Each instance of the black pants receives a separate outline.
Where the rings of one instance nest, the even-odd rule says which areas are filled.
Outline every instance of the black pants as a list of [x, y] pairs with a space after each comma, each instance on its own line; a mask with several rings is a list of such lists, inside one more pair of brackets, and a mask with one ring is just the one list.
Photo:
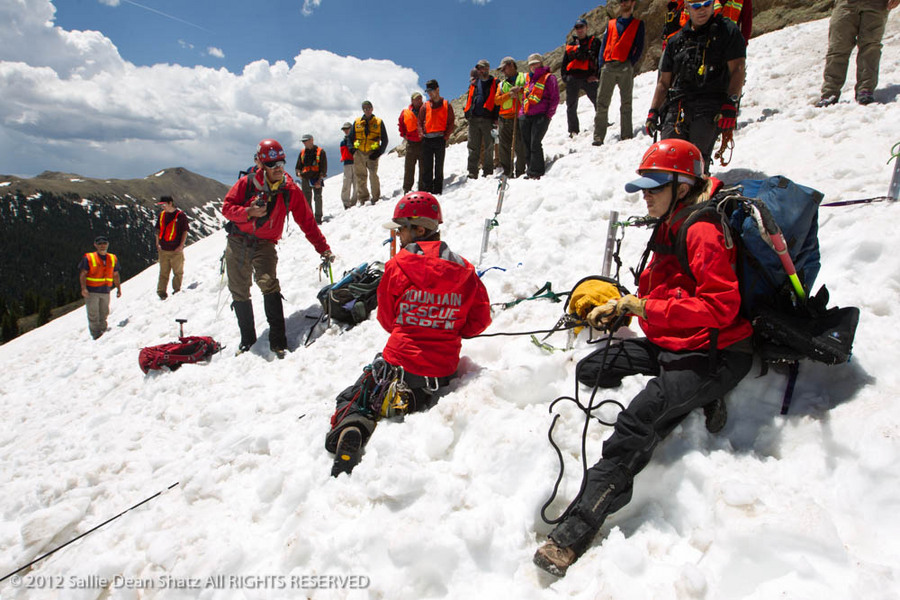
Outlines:
[[420, 183], [419, 190], [435, 194], [441, 194], [443, 185], [443, 170], [446, 147], [446, 143], [443, 137], [437, 137], [433, 138], [427, 137], [422, 140], [422, 157], [420, 163]]
[[705, 172], [709, 175], [712, 157], [719, 132], [716, 117], [720, 111], [722, 103], [717, 100], [704, 99], [686, 100], [672, 102], [668, 107], [661, 126], [661, 139], [675, 138], [689, 141], [699, 148], [704, 160]]
[[717, 351], [713, 361], [707, 351], [674, 352], [665, 350], [643, 339], [624, 340], [611, 347], [604, 360], [601, 349], [580, 362], [576, 375], [582, 383], [592, 378], [604, 387], [615, 387], [625, 375], [642, 374], [655, 376], [617, 417], [613, 433], [603, 444], [602, 457], [587, 473], [584, 493], [563, 522], [549, 535], [558, 545], [573, 548], [580, 556], [607, 516], [626, 505], [631, 499], [633, 479], [648, 463], [657, 445], [694, 410], [722, 397], [736, 386], [752, 367], [752, 354], [726, 349]]
[[570, 76], [566, 78], [566, 95], [567, 117], [568, 133], [579, 133], [580, 129], [577, 109], [580, 93], [583, 88], [592, 105], [596, 110], [596, 100], [598, 91], [599, 79], [589, 83], [586, 78], [581, 78]]
[[531, 177], [544, 175], [545, 171], [545, 161], [542, 144], [542, 141], [549, 127], [550, 121], [546, 114], [538, 114], [540, 115], [526, 116], [520, 119], [520, 130], [525, 146], [526, 153], [527, 175]]

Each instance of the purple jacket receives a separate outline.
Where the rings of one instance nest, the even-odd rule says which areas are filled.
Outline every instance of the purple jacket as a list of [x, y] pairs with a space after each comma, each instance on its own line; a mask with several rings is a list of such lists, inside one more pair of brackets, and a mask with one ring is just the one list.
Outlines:
[[[547, 114], [549, 120], [553, 118], [559, 103], [559, 92], [557, 78], [552, 74], [546, 79], [545, 86], [540, 102], [529, 106], [528, 115]], [[534, 73], [530, 77], [530, 83], [526, 86], [525, 93], [527, 96], [533, 88], [533, 82], [538, 80], [545, 73], [549, 72], [549, 68], [543, 65], [535, 69]], [[520, 116], [524, 116], [524, 102], [519, 111]]]

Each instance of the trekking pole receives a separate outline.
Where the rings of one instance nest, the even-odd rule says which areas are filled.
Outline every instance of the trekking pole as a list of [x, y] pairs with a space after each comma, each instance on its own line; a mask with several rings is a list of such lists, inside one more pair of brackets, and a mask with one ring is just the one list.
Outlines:
[[610, 277], [611, 266], [615, 249], [615, 241], [618, 224], [619, 215], [618, 211], [611, 210], [609, 214], [609, 223], [605, 251], [601, 274], [605, 277]]
[[179, 322], [180, 330], [180, 337], [184, 338], [184, 333], [183, 329], [184, 325], [187, 321], [187, 319], [186, 319], [179, 318], [175, 319], [178, 324]]
[[0, 578], [0, 583], [20, 572], [30, 567], [69, 545], [93, 532], [130, 511], [158, 497], [178, 485], [180, 482], [175, 482], [165, 489], [158, 492], [109, 519], [56, 548], [42, 555], [28, 563], [14, 570]]

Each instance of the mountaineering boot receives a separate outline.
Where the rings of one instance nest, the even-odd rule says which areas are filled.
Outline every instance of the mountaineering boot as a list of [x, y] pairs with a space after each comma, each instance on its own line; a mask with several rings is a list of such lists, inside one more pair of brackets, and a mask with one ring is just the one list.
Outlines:
[[276, 292], [263, 295], [266, 318], [269, 324], [269, 340], [270, 350], [280, 359], [284, 358], [287, 345], [282, 299], [280, 292]]
[[362, 446], [362, 435], [360, 429], [354, 426], [348, 426], [341, 431], [336, 448], [334, 464], [333, 465], [331, 475], [335, 477], [342, 473], [350, 474], [355, 466], [360, 462]]
[[561, 548], [553, 542], [549, 541], [539, 548], [536, 552], [533, 558], [533, 563], [543, 570], [556, 576], [560, 577], [564, 576], [569, 566], [574, 563], [577, 558], [574, 551], [570, 548]]
[[252, 345], [256, 342], [255, 322], [253, 313], [252, 300], [245, 301], [233, 301], [232, 308], [236, 316], [241, 334], [241, 341], [236, 355], [248, 351]]
[[839, 99], [839, 94], [831, 94], [833, 95], [822, 96], [818, 102], [816, 102], [815, 107], [820, 108], [830, 106], [837, 103]]
[[717, 433], [723, 429], [727, 421], [727, 411], [724, 399], [717, 399], [703, 406], [705, 418], [705, 423], [707, 430], [711, 433]]

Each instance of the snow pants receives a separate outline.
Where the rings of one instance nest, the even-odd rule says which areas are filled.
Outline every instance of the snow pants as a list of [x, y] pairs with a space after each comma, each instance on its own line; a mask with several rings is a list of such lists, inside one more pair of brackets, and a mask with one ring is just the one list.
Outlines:
[[625, 506], [631, 500], [633, 479], [648, 463], [656, 446], [664, 439], [694, 410], [722, 397], [736, 386], [752, 367], [752, 353], [721, 348], [712, 357], [708, 351], [687, 351], [675, 352], [662, 349], [645, 338], [623, 341], [611, 347], [604, 358], [602, 349], [580, 361], [575, 376], [582, 382], [593, 380], [603, 387], [616, 387], [624, 376], [635, 374], [654, 375], [645, 387], [618, 416], [612, 434], [603, 444], [602, 458], [587, 471], [584, 492], [567, 516], [549, 535], [558, 546], [571, 548], [580, 556], [600, 528], [607, 516]]
[[837, 0], [830, 19], [828, 47], [824, 71], [824, 80], [821, 92], [823, 98], [833, 95], [839, 96], [846, 79], [850, 56], [853, 49], [858, 46], [855, 92], [866, 91], [874, 92], [877, 87], [882, 44], [888, 13], [885, 0]]

